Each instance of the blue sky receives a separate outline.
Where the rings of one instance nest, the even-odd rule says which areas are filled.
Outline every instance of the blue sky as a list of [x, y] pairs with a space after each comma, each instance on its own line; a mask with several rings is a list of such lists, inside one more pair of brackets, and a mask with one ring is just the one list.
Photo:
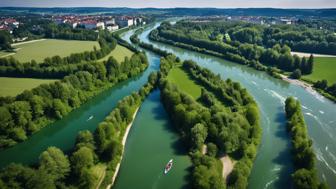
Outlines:
[[237, 8], [260, 7], [289, 8], [336, 8], [336, 0], [0, 0], [0, 7], [9, 6], [36, 7], [103, 7], [131, 7], [135, 8], [144, 7], [156, 7], [160, 8], [177, 7], [205, 7], [228, 8]]

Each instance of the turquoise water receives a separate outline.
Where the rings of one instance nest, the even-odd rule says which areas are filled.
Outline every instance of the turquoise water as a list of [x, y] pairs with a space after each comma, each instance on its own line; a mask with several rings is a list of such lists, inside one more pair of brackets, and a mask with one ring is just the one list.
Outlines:
[[314, 142], [314, 148], [318, 157], [317, 168], [321, 179], [326, 180], [332, 189], [336, 187], [336, 105], [318, 94], [311, 94], [301, 87], [290, 84], [284, 81], [273, 78], [263, 72], [257, 71], [251, 68], [230, 62], [219, 58], [190, 51], [161, 43], [150, 41], [148, 38], [148, 34], [152, 28], [149, 28], [138, 37], [144, 42], [153, 44], [155, 46], [173, 53], [178, 56], [183, 60], [190, 59], [196, 61], [199, 65], [207, 68], [215, 73], [220, 75], [223, 79], [230, 78], [235, 81], [239, 81], [252, 95], [258, 103], [261, 113], [263, 133], [262, 141], [249, 181], [249, 188], [281, 188], [288, 185], [293, 168], [290, 151], [290, 138], [285, 129], [285, 124], [284, 101], [289, 96], [293, 96], [297, 98], [301, 101], [303, 113], [307, 124], [309, 133]]

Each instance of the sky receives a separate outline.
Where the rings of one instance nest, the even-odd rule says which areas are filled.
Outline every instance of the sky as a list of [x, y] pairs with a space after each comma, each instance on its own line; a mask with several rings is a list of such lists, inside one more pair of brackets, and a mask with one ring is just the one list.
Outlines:
[[261, 7], [284, 8], [336, 8], [336, 0], [0, 0], [0, 7], [12, 6], [17, 7], [129, 7], [136, 8], [151, 7], [162, 8], [185, 7], [204, 7], [227, 8], [242, 8]]

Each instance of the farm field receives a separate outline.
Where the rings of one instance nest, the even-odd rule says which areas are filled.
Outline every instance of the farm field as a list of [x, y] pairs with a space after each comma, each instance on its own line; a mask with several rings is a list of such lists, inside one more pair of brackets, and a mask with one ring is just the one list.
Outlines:
[[167, 78], [168, 78], [168, 80], [176, 84], [179, 89], [190, 95], [195, 99], [198, 99], [201, 95], [201, 86], [199, 85], [193, 80], [188, 75], [181, 67], [176, 67], [172, 69], [171, 69]]
[[325, 79], [328, 81], [328, 85], [330, 85], [336, 83], [336, 72], [335, 74], [336, 66], [336, 57], [315, 57], [314, 60], [314, 64], [313, 73], [309, 75], [303, 76], [304, 79], [308, 79], [314, 81]]
[[31, 89], [36, 87], [40, 85], [45, 83], [49, 83], [57, 81], [57, 80], [44, 79], [40, 79], [22, 78], [14, 78], [4, 77], [0, 77], [0, 81], [1, 85], [0, 90], [0, 96], [15, 96], [25, 90]]
[[[99, 50], [99, 43], [96, 41], [87, 41], [69, 40], [47, 39], [43, 40], [35, 41], [29, 43], [25, 43], [13, 45], [17, 52], [11, 57], [13, 57], [21, 62], [28, 62], [34, 59], [36, 61], [39, 63], [43, 61], [47, 57], [51, 57], [57, 55], [64, 57], [69, 55], [73, 53], [76, 53], [93, 50], [94, 46]], [[4, 56], [10, 53], [4, 52], [0, 52], [0, 57]]]
[[110, 56], [113, 56], [120, 64], [123, 60], [124, 62], [125, 57], [129, 57], [130, 58], [132, 56], [133, 52], [125, 47], [120, 45], [117, 45], [115, 49], [109, 54], [103, 58], [98, 61], [107, 61]]

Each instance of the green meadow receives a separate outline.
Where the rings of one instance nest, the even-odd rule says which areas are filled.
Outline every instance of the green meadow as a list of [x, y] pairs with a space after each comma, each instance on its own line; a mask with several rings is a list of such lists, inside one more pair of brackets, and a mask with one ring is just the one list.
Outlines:
[[315, 81], [326, 79], [328, 81], [328, 85], [330, 85], [336, 83], [336, 57], [315, 57], [314, 60], [314, 64], [313, 73], [309, 75], [303, 76], [304, 79]]
[[0, 77], [0, 81], [1, 85], [0, 90], [0, 96], [15, 96], [18, 94], [19, 94], [25, 90], [28, 90], [36, 87], [40, 85], [45, 83], [49, 83], [57, 81], [57, 80], [45, 79], [41, 79], [21, 78], [16, 78], [4, 77]]
[[169, 81], [177, 85], [178, 88], [184, 92], [190, 95], [195, 99], [198, 99], [201, 95], [201, 86], [199, 85], [193, 80], [190, 77], [180, 66], [172, 68], [167, 77]]
[[[68, 56], [73, 53], [78, 53], [86, 51], [92, 51], [95, 45], [97, 49], [100, 49], [98, 41], [88, 41], [68, 40], [46, 39], [45, 40], [33, 41], [27, 43], [17, 44], [12, 45], [15, 49], [15, 54], [9, 55], [22, 62], [28, 62], [34, 59], [36, 61], [39, 63], [43, 61], [46, 57], [50, 57], [58, 55], [62, 57]], [[7, 52], [1, 52], [0, 57], [6, 56], [11, 53]]]
[[132, 55], [134, 53], [127, 48], [123, 46], [119, 45], [117, 45], [115, 49], [113, 51], [103, 58], [98, 61], [107, 61], [110, 56], [113, 56], [120, 64], [123, 60], [124, 62], [125, 57], [129, 57], [129, 59]]

